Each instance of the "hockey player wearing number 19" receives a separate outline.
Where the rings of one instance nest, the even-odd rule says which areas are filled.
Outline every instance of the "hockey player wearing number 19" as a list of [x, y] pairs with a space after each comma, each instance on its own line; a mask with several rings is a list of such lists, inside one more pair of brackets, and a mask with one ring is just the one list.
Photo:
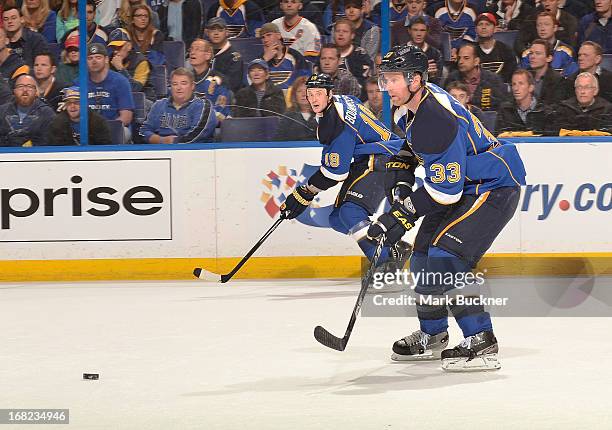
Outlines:
[[[329, 217], [330, 224], [334, 230], [349, 235], [357, 241], [363, 253], [371, 260], [376, 248], [376, 242], [365, 237], [370, 223], [370, 216], [374, 214], [385, 197], [384, 183], [385, 165], [392, 156], [396, 154], [403, 143], [401, 139], [390, 131], [356, 98], [352, 96], [333, 94], [333, 80], [328, 74], [313, 74], [306, 82], [307, 99], [316, 115], [318, 139], [323, 146], [320, 169], [311, 176], [305, 185], [298, 186], [281, 206], [281, 217], [288, 219], [295, 218], [304, 212], [318, 193], [343, 182], [334, 207]], [[378, 261], [401, 265], [405, 264], [405, 255], [400, 255], [397, 250], [384, 247]]]
[[[385, 232], [387, 243], [394, 243], [413, 227], [418, 218], [424, 217], [415, 240], [410, 271], [435, 275], [426, 277], [427, 283], [418, 282], [414, 291], [423, 298], [463, 293], [464, 297], [471, 295], [443, 282], [439, 275], [452, 274], [455, 281], [472, 270], [514, 214], [518, 204], [521, 185], [525, 184], [526, 173], [520, 155], [513, 144], [498, 141], [475, 117], [445, 91], [427, 81], [428, 60], [425, 54], [415, 46], [394, 47], [384, 58], [380, 66], [379, 85], [381, 90], [388, 92], [392, 102], [394, 122], [406, 132], [405, 149], [412, 149], [425, 169], [424, 185], [413, 191], [400, 185], [402, 200], [393, 204], [389, 212], [383, 214], [369, 227], [368, 236], [375, 239]], [[417, 360], [441, 358], [443, 369], [449, 371], [489, 370], [500, 368], [497, 339], [494, 335], [490, 316], [480, 304], [459, 307], [459, 301], [430, 301], [417, 299], [417, 314], [421, 328], [393, 344], [393, 360]], [[457, 346], [448, 350], [448, 311], [449, 307], [463, 333], [464, 340]], [[397, 173], [389, 170], [388, 175], [401, 180]]]

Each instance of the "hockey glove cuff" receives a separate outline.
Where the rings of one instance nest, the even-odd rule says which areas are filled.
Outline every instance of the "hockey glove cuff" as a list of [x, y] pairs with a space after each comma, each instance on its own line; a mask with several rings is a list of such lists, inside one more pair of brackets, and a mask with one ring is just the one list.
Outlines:
[[381, 215], [369, 228], [367, 234], [370, 239], [376, 239], [384, 233], [386, 236], [385, 245], [393, 245], [401, 239], [405, 233], [413, 228], [418, 218], [414, 212], [406, 208], [413, 206], [408, 198], [409, 205], [405, 205], [399, 202], [395, 202], [391, 207], [390, 211]]
[[397, 189], [396, 194], [400, 201], [402, 201], [410, 195], [415, 181], [415, 169], [417, 164], [413, 158], [404, 157], [395, 155], [386, 163], [385, 186], [385, 192], [389, 202], [393, 204], [395, 199], [394, 190]]
[[280, 207], [281, 217], [285, 219], [293, 219], [297, 217], [310, 205], [316, 194], [313, 193], [303, 185], [296, 188], [291, 195], [288, 196], [285, 201]]

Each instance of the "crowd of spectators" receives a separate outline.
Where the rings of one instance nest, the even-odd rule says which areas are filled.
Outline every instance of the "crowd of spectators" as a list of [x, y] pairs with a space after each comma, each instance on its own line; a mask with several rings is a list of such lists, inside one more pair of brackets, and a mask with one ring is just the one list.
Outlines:
[[[0, 0], [0, 146], [80, 145], [80, 119], [89, 118], [89, 144], [206, 142], [223, 138], [224, 122], [238, 118], [273, 117], [275, 130], [266, 130], [268, 140], [316, 140], [316, 119], [306, 99], [305, 81], [312, 72], [327, 72], [334, 80], [334, 93], [359, 97], [376, 117], [383, 118], [383, 99], [377, 84], [377, 66], [381, 58], [381, 26], [388, 24], [393, 44], [411, 44], [422, 48], [429, 60], [428, 80], [446, 89], [497, 136], [605, 134], [612, 131], [612, 71], [608, 70], [612, 53], [612, 0], [446, 0], [432, 3], [424, 0], [390, 0], [389, 23], [382, 23], [380, 0], [86, 0], [87, 47], [79, 47], [77, 0]], [[79, 61], [87, 61], [88, 94], [79, 93]], [[88, 115], [80, 115], [79, 97], [87, 97]]]

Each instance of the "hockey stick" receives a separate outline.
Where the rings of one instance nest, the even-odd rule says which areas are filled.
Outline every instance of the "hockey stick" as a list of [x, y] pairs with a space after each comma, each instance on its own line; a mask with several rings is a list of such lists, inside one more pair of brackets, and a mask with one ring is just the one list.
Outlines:
[[339, 338], [333, 335], [321, 326], [315, 327], [314, 332], [315, 339], [324, 346], [340, 351], [344, 351], [348, 342], [354, 326], [368, 287], [372, 279], [379, 259], [382, 252], [383, 244], [386, 238], [384, 233], [379, 239], [371, 264], [362, 280], [361, 287], [349, 322], [343, 338]]
[[280, 224], [285, 218], [279, 217], [263, 236], [259, 240], [242, 259], [229, 273], [221, 275], [216, 274], [199, 267], [194, 269], [193, 273], [196, 278], [203, 279], [208, 281], [225, 283], [229, 281], [240, 269]]

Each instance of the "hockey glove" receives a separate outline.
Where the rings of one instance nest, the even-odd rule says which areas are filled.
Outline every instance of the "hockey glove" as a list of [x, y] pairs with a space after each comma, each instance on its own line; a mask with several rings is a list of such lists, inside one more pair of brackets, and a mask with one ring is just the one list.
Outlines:
[[385, 187], [386, 196], [392, 205], [395, 199], [394, 190], [397, 188], [396, 194], [400, 201], [402, 201], [410, 195], [415, 181], [415, 176], [416, 160], [410, 157], [399, 156], [395, 155], [386, 163]]
[[[368, 238], [372, 239], [376, 239], [384, 233], [386, 237], [385, 245], [393, 245], [399, 241], [407, 231], [413, 228], [418, 218], [414, 211], [410, 211], [405, 205], [399, 202], [395, 202], [391, 207], [390, 211], [379, 216], [377, 220], [370, 225], [367, 234]], [[409, 207], [412, 207], [412, 204], [408, 198]]]
[[303, 185], [296, 188], [291, 195], [288, 196], [285, 201], [280, 207], [281, 217], [285, 219], [293, 219], [299, 216], [309, 205], [314, 198], [317, 195], [308, 190], [306, 186]]

